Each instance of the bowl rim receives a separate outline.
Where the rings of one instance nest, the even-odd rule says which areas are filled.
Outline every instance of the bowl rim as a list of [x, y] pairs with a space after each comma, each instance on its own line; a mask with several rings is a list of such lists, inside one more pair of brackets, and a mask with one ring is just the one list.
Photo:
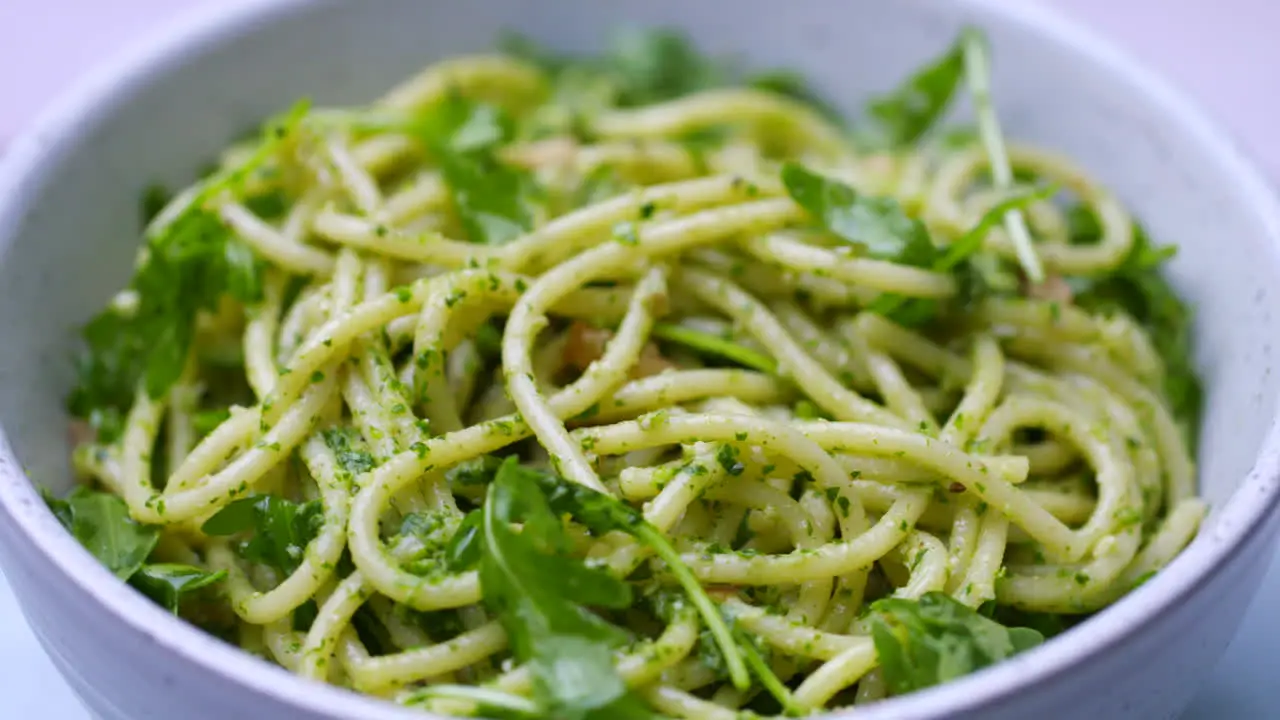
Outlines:
[[[1089, 621], [1089, 632], [1070, 633], [1030, 652], [943, 685], [856, 710], [858, 717], [870, 720], [897, 718], [939, 718], [988, 705], [1046, 683], [1060, 673], [1129, 638], [1222, 569], [1233, 552], [1262, 531], [1280, 503], [1280, 415], [1267, 430], [1255, 465], [1222, 507], [1213, 537], [1184, 551], [1164, 571]], [[374, 720], [408, 720], [434, 716], [323, 683], [307, 680], [221, 641], [176, 618], [120, 582], [85, 551], [54, 519], [18, 462], [0, 426], [0, 520], [39, 553], [38, 561], [58, 572], [86, 596], [140, 636], [224, 681], [322, 718], [362, 717]], [[224, 42], [265, 19], [276, 19], [307, 10], [311, 0], [226, 0], [180, 15], [83, 77], [17, 135], [0, 161], [0, 247], [10, 242], [30, 196], [39, 192], [42, 166], [70, 150], [82, 120], [112, 112], [127, 88], [145, 84], [165, 73], [165, 60]], [[1205, 148], [1236, 181], [1234, 191], [1261, 221], [1271, 239], [1273, 260], [1280, 249], [1280, 201], [1260, 171], [1240, 153], [1228, 136], [1179, 90], [1111, 44], [1050, 7], [1038, 3], [997, 0], [956, 0], [964, 9], [1009, 20], [1023, 32], [1042, 37], [1101, 65], [1142, 92], [1143, 101], [1162, 108], [1175, 118], [1179, 132]], [[837, 711], [826, 717], [846, 717]]]

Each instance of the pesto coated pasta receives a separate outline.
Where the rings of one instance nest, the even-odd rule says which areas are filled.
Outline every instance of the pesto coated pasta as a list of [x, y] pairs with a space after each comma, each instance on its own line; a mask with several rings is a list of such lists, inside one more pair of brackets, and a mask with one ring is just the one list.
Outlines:
[[[1193, 448], [1201, 392], [1189, 359], [1189, 313], [1158, 273], [1172, 251], [1152, 244], [1118, 199], [1065, 156], [1004, 140], [990, 97], [987, 45], [973, 30], [849, 124], [790, 73], [747, 75], [697, 54], [679, 34], [650, 30], [597, 58], [562, 58], [520, 39], [501, 54], [455, 58], [431, 66], [367, 107], [318, 107], [302, 101], [226, 151], [210, 173], [181, 193], [148, 192], [145, 240], [133, 280], [88, 327], [71, 398], [80, 488], [49, 507], [110, 570], [171, 611], [296, 674], [442, 714], [528, 718], [719, 718], [824, 712], [908, 693], [1005, 659], [1107, 606], [1169, 562], [1193, 537], [1207, 506], [1197, 497]], [[942, 126], [951, 98], [965, 92], [974, 100], [972, 125]]]

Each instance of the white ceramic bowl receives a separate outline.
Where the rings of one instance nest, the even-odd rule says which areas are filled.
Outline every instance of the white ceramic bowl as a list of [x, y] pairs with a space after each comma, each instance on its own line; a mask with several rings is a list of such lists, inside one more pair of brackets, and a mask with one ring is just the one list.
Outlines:
[[794, 66], [852, 111], [869, 92], [888, 87], [921, 60], [940, 51], [967, 21], [986, 27], [994, 43], [998, 107], [1011, 135], [1070, 153], [1132, 204], [1157, 238], [1183, 247], [1172, 269], [1179, 288], [1198, 306], [1198, 360], [1209, 390], [1199, 478], [1214, 510], [1196, 543], [1162, 573], [1113, 607], [1039, 649], [957, 682], [858, 711], [857, 718], [1166, 718], [1181, 709], [1229, 641], [1266, 565], [1277, 524], [1277, 397], [1280, 393], [1272, 343], [1280, 334], [1280, 212], [1268, 187], [1213, 126], [1164, 84], [1098, 41], [1024, 2], [884, 0], [745, 0], [731, 4], [674, 0], [471, 0], [374, 0], [342, 3], [295, 0], [237, 0], [174, 29], [93, 76], [12, 147], [0, 168], [0, 422], [0, 560], [36, 633], [78, 693], [101, 718], [219, 720], [230, 718], [420, 718], [424, 715], [295, 678], [179, 622], [113, 578], [69, 537], [46, 510], [30, 482], [64, 490], [70, 483], [62, 399], [69, 386], [74, 329], [126, 281], [136, 245], [136, 199], [146, 183], [183, 181], [242, 128], [305, 94], [327, 103], [367, 100], [428, 61], [489, 46], [501, 29], [516, 28], [567, 49], [590, 49], [615, 25], [633, 23], [681, 25], [710, 51], [741, 53], [757, 64]]

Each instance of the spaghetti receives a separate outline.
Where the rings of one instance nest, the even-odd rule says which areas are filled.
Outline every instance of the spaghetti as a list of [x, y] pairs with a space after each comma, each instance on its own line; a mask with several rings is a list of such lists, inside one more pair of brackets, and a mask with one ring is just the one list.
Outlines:
[[[1062, 156], [1003, 141], [988, 96], [985, 44], [970, 32], [948, 53], [871, 107], [881, 135], [858, 138], [789, 86], [686, 88], [683, 75], [642, 82], [609, 64], [487, 55], [435, 64], [367, 108], [312, 109], [302, 104], [223, 156], [219, 171], [169, 202], [150, 223], [136, 280], [92, 326], [72, 409], [92, 426], [75, 453], [76, 469], [128, 508], [119, 519], [150, 544], [122, 576], [145, 590], [162, 585], [173, 610], [299, 675], [441, 712], [536, 717], [738, 717], [738, 711], [806, 713], [856, 705], [949, 679], [936, 654], [959, 645], [974, 670], [1109, 604], [1168, 562], [1193, 537], [1206, 506], [1196, 497], [1193, 456], [1195, 378], [1186, 370], [1184, 312], [1155, 272], [1161, 258], [1114, 196]], [[975, 95], [977, 132], [925, 132], [966, 82]], [[563, 669], [603, 651], [605, 683]], [[79, 507], [71, 498], [49, 501], [64, 519]]]

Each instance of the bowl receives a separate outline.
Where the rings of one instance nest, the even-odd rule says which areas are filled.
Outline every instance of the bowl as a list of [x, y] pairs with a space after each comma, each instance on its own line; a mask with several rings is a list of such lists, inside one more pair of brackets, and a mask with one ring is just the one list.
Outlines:
[[1209, 391], [1199, 455], [1201, 487], [1214, 509], [1194, 543], [1164, 571], [1110, 608], [1042, 647], [949, 684], [857, 710], [857, 718], [884, 718], [1169, 717], [1182, 709], [1232, 636], [1266, 566], [1280, 519], [1280, 434], [1275, 423], [1280, 386], [1272, 340], [1280, 337], [1280, 209], [1269, 187], [1214, 126], [1165, 84], [1104, 44], [1033, 4], [980, 0], [814, 0], [792, 4], [747, 0], [735, 4], [608, 0], [474, 0], [465, 4], [423, 0], [318, 3], [301, 0], [235, 0], [190, 19], [93, 74], [10, 148], [0, 173], [0, 561], [38, 638], [85, 703], [99, 718], [221, 720], [234, 717], [395, 720], [424, 714], [296, 678], [186, 625], [113, 578], [65, 532], [39, 499], [38, 484], [62, 491], [71, 485], [63, 399], [71, 383], [75, 329], [126, 282], [137, 243], [136, 196], [148, 183], [190, 181], [199, 165], [250, 124], [306, 94], [323, 103], [364, 102], [429, 61], [490, 46], [500, 31], [514, 28], [566, 50], [590, 50], [617, 24], [678, 25], [710, 52], [739, 54], [753, 64], [795, 67], [851, 112], [867, 94], [889, 87], [917, 63], [941, 50], [967, 22], [986, 28], [995, 50], [995, 97], [1008, 134], [1070, 154], [1119, 194], [1159, 239], [1182, 247], [1171, 269], [1176, 286], [1197, 308], [1198, 361]]

